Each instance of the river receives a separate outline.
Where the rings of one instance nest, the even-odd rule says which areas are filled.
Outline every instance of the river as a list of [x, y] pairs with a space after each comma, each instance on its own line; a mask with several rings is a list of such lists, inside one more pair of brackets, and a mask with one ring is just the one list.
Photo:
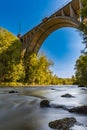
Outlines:
[[[63, 85], [65, 86], [54, 86], [34, 87], [30, 87], [8, 88], [4, 87], [3, 89], [1, 86], [0, 91], [0, 130], [52, 130], [48, 125], [50, 121], [55, 121], [53, 120], [61, 119], [67, 117], [75, 117], [82, 125], [74, 125], [74, 127], [72, 127], [72, 130], [87, 130], [87, 115], [77, 114], [68, 112], [68, 111], [61, 108], [56, 108], [57, 105], [62, 105], [67, 107], [65, 108], [71, 108], [76, 106], [87, 105], [87, 88], [79, 88], [81, 87], [70, 85], [72, 86]], [[40, 102], [45, 99], [50, 101], [50, 103], [51, 107], [47, 107], [43, 108], [40, 107]], [[68, 93], [74, 96], [73, 98], [68, 98], [62, 97], [60, 96], [65, 94]], [[14, 90], [18, 92], [19, 93], [9, 93], [10, 90]]]

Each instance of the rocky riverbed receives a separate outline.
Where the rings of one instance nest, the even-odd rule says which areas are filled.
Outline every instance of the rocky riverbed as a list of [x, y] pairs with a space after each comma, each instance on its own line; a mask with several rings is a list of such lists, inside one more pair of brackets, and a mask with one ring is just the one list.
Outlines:
[[77, 86], [72, 86], [54, 86], [34, 87], [14, 88], [0, 88], [0, 130], [50, 130], [54, 129], [61, 130], [87, 130], [87, 88], [81, 88]]

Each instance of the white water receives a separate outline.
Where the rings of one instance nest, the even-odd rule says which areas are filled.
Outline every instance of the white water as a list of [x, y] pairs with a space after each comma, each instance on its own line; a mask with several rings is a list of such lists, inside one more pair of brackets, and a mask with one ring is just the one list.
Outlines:
[[[68, 111], [61, 108], [54, 108], [58, 105], [61, 105], [67, 107], [67, 108], [71, 108], [75, 106], [87, 105], [87, 88], [85, 88], [85, 90], [76, 86], [45, 86], [43, 87], [34, 87], [16, 88], [0, 88], [0, 130], [53, 130], [48, 126], [49, 122], [57, 119], [61, 119], [65, 117], [74, 117], [78, 120], [77, 121], [84, 125], [76, 125], [71, 129], [74, 130], [87, 130], [87, 126], [86, 128], [87, 122], [87, 115], [77, 114], [68, 112]], [[51, 108], [40, 108], [40, 102], [44, 99], [46, 99], [50, 101]], [[73, 98], [66, 98], [60, 96], [65, 94], [68, 93], [75, 97]], [[8, 92], [11, 90], [15, 90], [19, 92], [20, 93], [14, 93], [12, 94]]]

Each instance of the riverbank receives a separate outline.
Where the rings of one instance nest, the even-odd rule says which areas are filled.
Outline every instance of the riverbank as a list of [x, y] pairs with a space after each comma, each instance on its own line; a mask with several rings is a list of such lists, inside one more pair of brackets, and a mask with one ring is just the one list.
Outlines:
[[[32, 87], [37, 86], [35, 87], [43, 86], [44, 88], [45, 85], [35, 85], [31, 84], [31, 85], [27, 83], [15, 82], [2, 82], [1, 84], [0, 82], [0, 87]], [[46, 86], [50, 86], [51, 85], [47, 85]]]
[[[19, 87], [44, 87], [48, 86], [46, 87], [53, 86], [63, 86], [63, 84], [54, 85], [50, 85], [46, 84], [48, 85], [45, 84], [41, 85], [35, 84], [31, 84], [18, 82], [1, 82], [0, 85], [0, 87], [16, 87], [14, 88]], [[70, 85], [68, 84], [65, 85], [72, 86], [70, 83]]]

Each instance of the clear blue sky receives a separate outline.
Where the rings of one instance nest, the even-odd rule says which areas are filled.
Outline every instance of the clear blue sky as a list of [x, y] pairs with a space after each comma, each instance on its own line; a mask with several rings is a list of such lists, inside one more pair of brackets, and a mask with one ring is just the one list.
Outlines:
[[[49, 16], [54, 13], [57, 9], [63, 6], [67, 1], [68, 0], [0, 0], [0, 26], [5, 28], [7, 29], [14, 34], [17, 35], [18, 31], [18, 27], [20, 23], [21, 25], [21, 34], [23, 34], [29, 30], [30, 30], [35, 26], [39, 24], [44, 17]], [[84, 47], [81, 43], [81, 38], [78, 31], [76, 29], [72, 28], [62, 28], [58, 30], [57, 30], [50, 35], [44, 42], [40, 50], [40, 51], [45, 53], [54, 63], [54, 67], [52, 69], [54, 74], [58, 75], [60, 77], [71, 77], [74, 73], [74, 67], [76, 59], [78, 58], [80, 54], [80, 50]]]

